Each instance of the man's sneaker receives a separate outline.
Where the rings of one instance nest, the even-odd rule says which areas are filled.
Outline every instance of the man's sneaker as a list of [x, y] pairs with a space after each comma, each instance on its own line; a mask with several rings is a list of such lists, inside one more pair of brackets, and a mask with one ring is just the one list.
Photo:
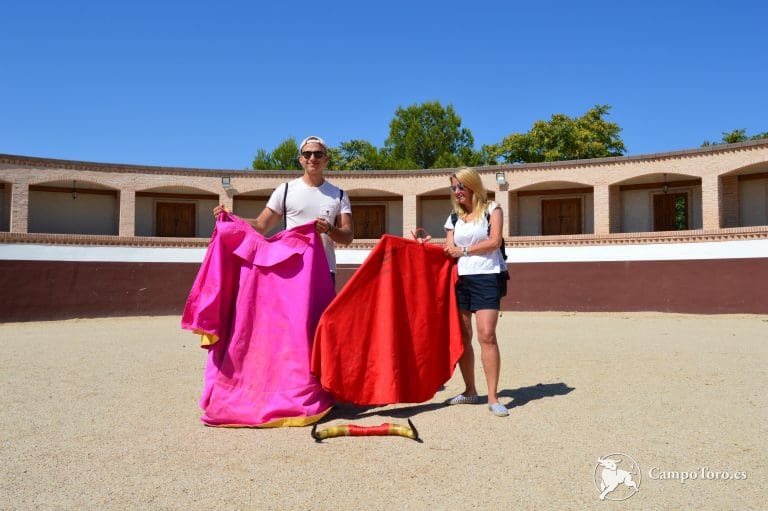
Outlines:
[[460, 394], [447, 401], [447, 405], [470, 404], [478, 404], [480, 401], [479, 395], [475, 394], [466, 396], [462, 394]]

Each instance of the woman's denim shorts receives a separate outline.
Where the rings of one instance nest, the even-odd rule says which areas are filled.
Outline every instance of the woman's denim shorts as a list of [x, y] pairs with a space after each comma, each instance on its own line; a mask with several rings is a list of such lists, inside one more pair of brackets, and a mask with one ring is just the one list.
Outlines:
[[481, 274], [460, 276], [455, 286], [458, 305], [459, 309], [474, 312], [487, 309], [496, 310], [500, 310], [500, 303], [501, 295], [499, 285], [499, 275], [495, 273], [490, 274]]

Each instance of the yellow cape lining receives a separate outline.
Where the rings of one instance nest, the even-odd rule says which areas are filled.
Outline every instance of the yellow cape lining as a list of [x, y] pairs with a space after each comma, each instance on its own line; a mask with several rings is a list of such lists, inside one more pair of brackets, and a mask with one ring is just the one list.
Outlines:
[[210, 346], [216, 343], [220, 339], [216, 335], [197, 330], [193, 332], [201, 336], [201, 340], [200, 342], [202, 347]]
[[312, 416], [302, 417], [290, 417], [278, 419], [263, 424], [255, 425], [229, 424], [225, 424], [214, 426], [215, 427], [238, 428], [266, 428], [289, 427], [301, 427], [311, 425], [317, 422], [325, 416], [332, 408], [332, 406], [320, 413]]

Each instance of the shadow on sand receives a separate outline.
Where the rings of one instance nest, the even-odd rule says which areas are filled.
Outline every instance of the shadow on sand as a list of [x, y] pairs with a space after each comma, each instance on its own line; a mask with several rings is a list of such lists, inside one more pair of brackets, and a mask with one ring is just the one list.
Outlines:
[[[339, 419], [348, 420], [355, 420], [368, 417], [381, 416], [402, 419], [407, 419], [419, 414], [443, 408], [449, 405], [445, 403], [429, 403], [393, 408], [385, 408], [386, 405], [378, 406], [358, 406], [347, 403], [338, 403], [321, 422], [326, 422]], [[497, 394], [501, 402], [509, 409], [522, 406], [532, 401], [548, 397], [560, 396], [568, 394], [575, 389], [562, 382], [544, 384], [540, 383], [532, 386], [509, 390], [502, 390]], [[508, 403], [504, 403], [505, 398], [512, 398]]]
[[442, 408], [447, 405], [440, 403], [428, 403], [395, 408], [384, 408], [388, 405], [376, 406], [358, 406], [347, 403], [337, 403], [335, 407], [326, 416], [322, 422], [325, 422], [338, 419], [353, 420], [369, 417], [380, 416], [404, 419], [410, 418], [418, 414]]
[[545, 384], [539, 383], [533, 386], [524, 387], [512, 390], [503, 390], [497, 393], [501, 401], [504, 398], [512, 398], [512, 401], [504, 405], [509, 409], [522, 406], [532, 401], [548, 397], [560, 396], [568, 394], [575, 389], [562, 382]]

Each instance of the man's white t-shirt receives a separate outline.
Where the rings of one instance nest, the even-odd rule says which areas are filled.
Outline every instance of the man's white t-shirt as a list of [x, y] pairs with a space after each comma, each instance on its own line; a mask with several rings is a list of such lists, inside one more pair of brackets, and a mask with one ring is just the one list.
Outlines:
[[[339, 215], [352, 213], [348, 195], [344, 193], [340, 200], [340, 189], [325, 180], [319, 187], [314, 187], [305, 183], [301, 177], [287, 183], [288, 188], [286, 202], [286, 224], [288, 229], [313, 221], [320, 216], [333, 224]], [[282, 216], [284, 210], [283, 201], [285, 194], [285, 185], [280, 185], [273, 192], [266, 206]], [[336, 263], [333, 242], [327, 234], [321, 234], [326, 255], [331, 272], [336, 272]]]
[[[459, 247], [467, 247], [482, 241], [489, 239], [488, 231], [489, 225], [484, 213], [477, 222], [466, 222], [459, 216], [454, 227], [450, 214], [444, 226], [445, 230], [454, 230], [454, 244]], [[498, 249], [488, 253], [463, 256], [459, 258], [457, 268], [459, 275], [468, 275], [500, 273], [502, 269], [502, 262], [506, 266]], [[496, 202], [490, 201], [486, 210], [489, 215], [499, 206]]]

